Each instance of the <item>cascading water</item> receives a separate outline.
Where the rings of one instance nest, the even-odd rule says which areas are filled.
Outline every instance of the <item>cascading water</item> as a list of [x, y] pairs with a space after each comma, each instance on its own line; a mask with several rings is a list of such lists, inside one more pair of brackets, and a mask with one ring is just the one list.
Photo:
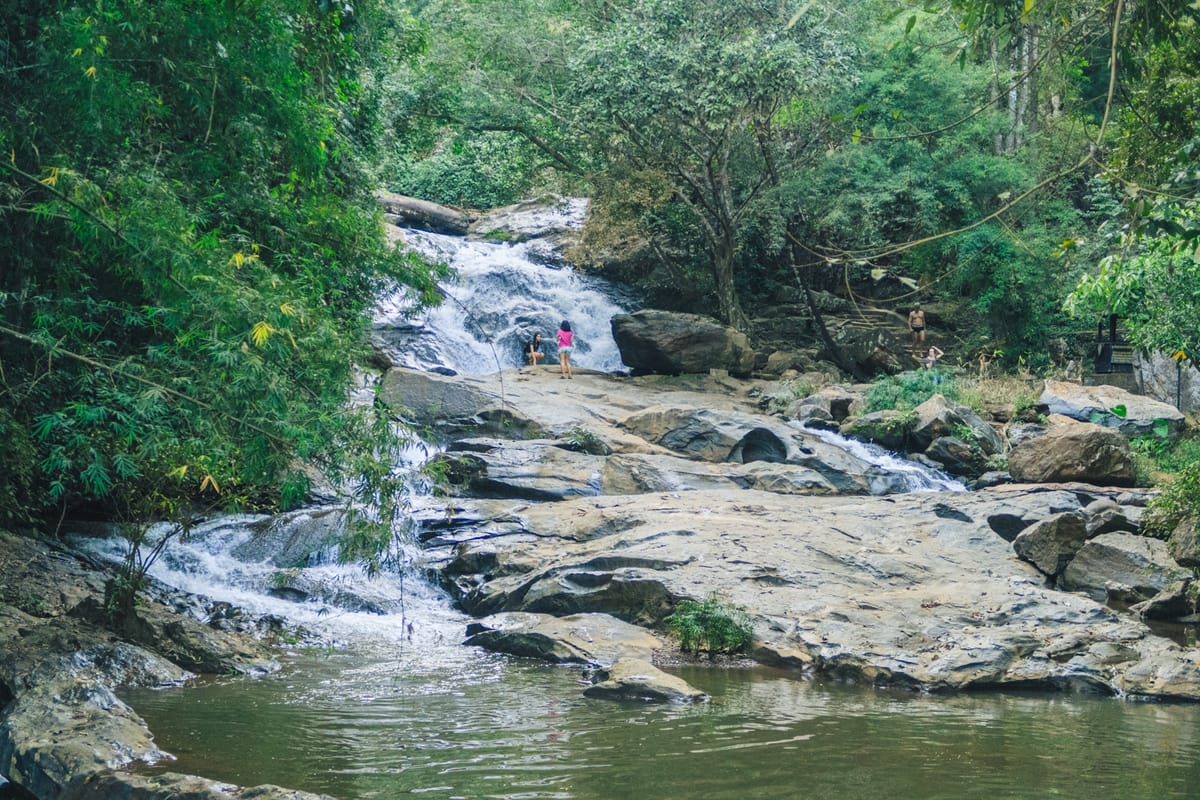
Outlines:
[[804, 426], [798, 422], [792, 422], [792, 426], [848, 452], [852, 455], [878, 467], [889, 476], [890, 482], [894, 485], [899, 484], [903, 491], [913, 492], [924, 491], [967, 491], [964, 484], [944, 473], [921, 464], [904, 458], [876, 445], [846, 438], [835, 432]]
[[410, 301], [400, 292], [384, 300], [376, 311], [376, 339], [397, 365], [420, 369], [440, 368], [468, 374], [486, 374], [525, 363], [524, 350], [534, 331], [542, 333], [548, 363], [555, 363], [554, 334], [562, 320], [569, 320], [575, 333], [574, 365], [609, 373], [624, 368], [609, 325], [613, 316], [627, 312], [634, 304], [615, 284], [568, 268], [539, 263], [537, 241], [516, 244], [481, 241], [406, 229], [405, 240], [426, 258], [450, 264], [457, 278], [441, 287], [445, 300], [414, 318]]

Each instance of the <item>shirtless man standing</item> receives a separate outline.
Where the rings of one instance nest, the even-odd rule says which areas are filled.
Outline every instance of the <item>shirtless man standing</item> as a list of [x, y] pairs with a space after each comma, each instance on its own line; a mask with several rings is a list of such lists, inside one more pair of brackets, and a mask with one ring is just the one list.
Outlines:
[[921, 309], [919, 303], [915, 303], [913, 309], [908, 316], [908, 323], [911, 334], [911, 342], [912, 356], [919, 357], [924, 348], [926, 324], [925, 315]]

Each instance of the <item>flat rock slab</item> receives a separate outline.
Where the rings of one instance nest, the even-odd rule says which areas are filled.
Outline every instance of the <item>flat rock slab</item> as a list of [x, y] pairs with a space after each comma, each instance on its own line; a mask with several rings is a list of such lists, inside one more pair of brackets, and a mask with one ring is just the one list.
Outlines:
[[580, 614], [563, 617], [518, 612], [492, 615], [469, 625], [465, 644], [483, 647], [491, 651], [561, 663], [576, 663], [600, 667], [610, 666], [622, 658], [635, 658], [650, 661], [656, 652], [665, 648], [665, 642], [645, 628], [633, 625], [606, 614]]
[[[456, 576], [451, 588], [471, 613], [525, 611], [562, 615], [600, 611], [649, 627], [661, 627], [680, 599], [702, 600], [715, 592], [721, 600], [747, 610], [755, 624], [757, 660], [873, 683], [943, 690], [1005, 686], [1200, 699], [1200, 671], [1195, 654], [1151, 633], [1145, 625], [1081, 594], [1054, 590], [1036, 568], [1018, 558], [1006, 536], [1059, 512], [1079, 511], [1103, 490], [1008, 486], [971, 493], [921, 493], [884, 497], [797, 497], [753, 491], [708, 491], [583, 499], [510, 507], [506, 533], [483, 521], [475, 533], [511, 563], [528, 564], [528, 571]], [[1095, 647], [1120, 642], [1129, 658], [1116, 661]]]
[[705, 702], [709, 697], [681, 679], [666, 673], [643, 660], [632, 658], [623, 658], [611, 667], [598, 673], [600, 680], [583, 691], [585, 696], [599, 699], [667, 703]]

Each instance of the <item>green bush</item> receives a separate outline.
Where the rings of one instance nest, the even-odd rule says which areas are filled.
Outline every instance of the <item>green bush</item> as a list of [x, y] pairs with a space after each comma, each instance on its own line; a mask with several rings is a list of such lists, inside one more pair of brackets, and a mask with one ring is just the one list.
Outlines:
[[745, 651], [752, 639], [753, 631], [749, 617], [743, 610], [723, 604], [714, 593], [702, 602], [683, 600], [676, 606], [676, 610], [667, 620], [670, 630], [679, 639], [681, 651], [695, 653], [703, 651], [711, 654], [722, 653], [739, 653]]
[[[885, 376], [875, 381], [867, 391], [865, 397], [868, 413], [887, 409], [910, 410], [923, 403], [935, 394], [940, 393], [949, 400], [958, 401], [960, 397], [960, 391], [955, 379], [942, 373], [923, 369], [912, 371], [906, 371], [894, 376]], [[940, 377], [940, 383], [934, 383]]]
[[1173, 479], [1163, 485], [1161, 493], [1150, 502], [1145, 519], [1143, 529], [1146, 534], [1162, 538], [1168, 537], [1181, 521], [1191, 516], [1200, 515], [1200, 461], [1192, 461], [1181, 468]]

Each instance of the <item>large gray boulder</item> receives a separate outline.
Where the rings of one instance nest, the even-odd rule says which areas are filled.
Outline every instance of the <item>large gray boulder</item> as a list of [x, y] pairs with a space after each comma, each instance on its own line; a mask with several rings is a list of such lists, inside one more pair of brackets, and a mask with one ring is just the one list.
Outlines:
[[1182, 566], [1194, 568], [1200, 566], [1200, 533], [1197, 528], [1197, 520], [1196, 516], [1190, 516], [1181, 521], [1173, 531], [1168, 540], [1168, 550], [1171, 556]]
[[600, 477], [605, 457], [567, 450], [552, 440], [507, 441], [485, 438], [471, 438], [454, 443], [448, 452], [433, 459], [433, 463], [447, 463], [450, 487], [467, 496], [523, 498], [533, 500], [559, 500], [567, 497], [595, 495], [601, 492]]
[[911, 430], [910, 437], [916, 448], [923, 451], [939, 438], [953, 435], [961, 439], [967, 430], [985, 456], [1003, 451], [1003, 442], [992, 427], [967, 406], [947, 400], [942, 394], [936, 394], [914, 409], [916, 419]]
[[1171, 558], [1166, 543], [1160, 540], [1124, 533], [1110, 533], [1095, 537], [1084, 544], [1062, 573], [1059, 584], [1064, 589], [1084, 592], [1097, 599], [1130, 603], [1151, 599], [1172, 582], [1191, 579], [1193, 574]]
[[572, 198], [568, 197], [550, 201], [528, 200], [512, 205], [490, 210], [471, 222], [469, 232], [471, 238], [524, 242], [536, 239], [551, 240], [559, 244], [569, 244], [577, 238], [589, 206], [587, 198]]
[[1076, 512], [1066, 512], [1051, 516], [1039, 521], [1020, 533], [1013, 542], [1014, 550], [1021, 558], [1031, 563], [1048, 576], [1056, 577], [1065, 569], [1089, 537], [1084, 514]]
[[1051, 427], [1044, 435], [1023, 441], [1009, 453], [1008, 464], [1009, 470], [1015, 479], [1032, 483], [1056, 483], [1077, 481], [1101, 485], [1124, 486], [1132, 485], [1136, 477], [1132, 453], [1125, 438], [1116, 430], [1089, 423], [1079, 422], [1061, 415], [1050, 417]]
[[707, 373], [713, 369], [720, 369], [736, 375], [749, 374], [754, 368], [755, 354], [746, 335], [709, 317], [658, 310], [641, 310], [631, 314], [614, 316], [611, 322], [612, 331], [624, 364], [636, 373]]
[[[1071, 382], [1046, 380], [1040, 401], [1048, 407], [1050, 413], [1064, 415], [1083, 422], [1090, 422], [1116, 429], [1129, 438], [1154, 434], [1156, 426], [1161, 426], [1172, 439], [1180, 434], [1184, 425], [1184, 415], [1172, 405], [1147, 397], [1133, 394], [1121, 388], [1107, 385], [1085, 386]], [[1113, 412], [1122, 406], [1125, 410], [1123, 415]]]

